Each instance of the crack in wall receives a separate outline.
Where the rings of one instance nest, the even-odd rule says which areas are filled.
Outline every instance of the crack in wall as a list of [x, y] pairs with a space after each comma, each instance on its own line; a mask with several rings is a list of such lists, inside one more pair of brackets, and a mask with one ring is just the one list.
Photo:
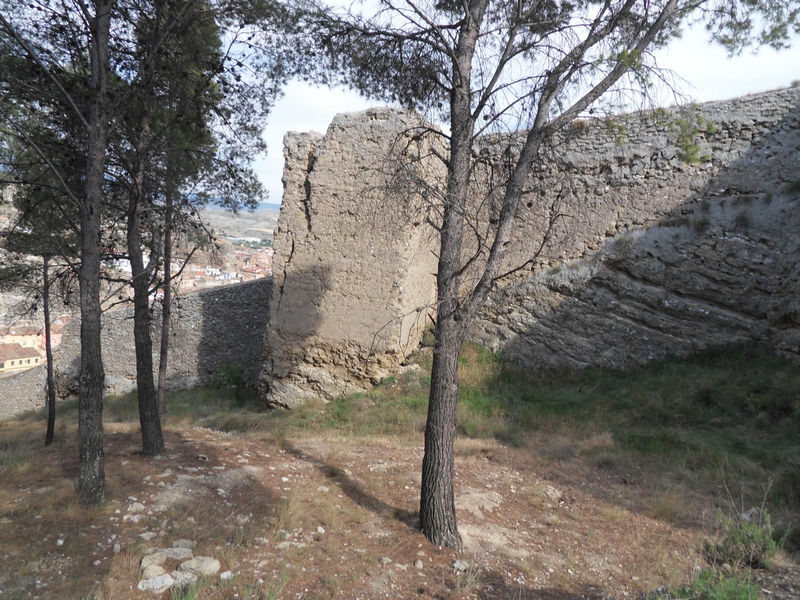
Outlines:
[[287, 277], [287, 270], [295, 251], [295, 242], [293, 234], [291, 237], [291, 246], [288, 258], [284, 263], [282, 271], [282, 275], [279, 287], [278, 288], [278, 299], [276, 312], [280, 311], [282, 299], [284, 296], [284, 289]]
[[310, 176], [315, 166], [316, 158], [313, 150], [308, 153], [306, 169], [306, 176], [303, 185], [305, 196], [303, 200], [303, 204], [307, 228], [308, 233], [312, 233], [311, 208], [311, 187]]

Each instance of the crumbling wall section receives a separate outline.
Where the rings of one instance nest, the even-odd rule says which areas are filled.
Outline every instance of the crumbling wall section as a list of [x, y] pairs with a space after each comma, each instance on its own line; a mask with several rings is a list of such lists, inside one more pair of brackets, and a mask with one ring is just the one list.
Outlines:
[[[797, 296], [800, 278], [800, 89], [793, 88], [697, 106], [629, 115], [618, 120], [583, 124], [566, 136], [561, 161], [547, 168], [548, 176], [534, 175], [532, 185], [551, 190], [542, 200], [550, 203], [555, 189], [562, 195], [560, 210], [566, 214], [544, 254], [528, 275], [503, 286], [491, 297], [471, 333], [473, 338], [526, 364], [557, 367], [599, 365], [621, 368], [674, 354], [680, 355], [746, 341], [764, 342], [783, 355], [800, 358], [800, 315]], [[524, 259], [522, 240], [531, 235], [523, 226], [515, 248], [517, 262]]]
[[274, 284], [261, 386], [269, 405], [293, 406], [312, 396], [330, 397], [350, 391], [362, 390], [395, 370], [417, 346], [434, 300], [435, 257], [430, 251], [430, 231], [423, 222], [425, 199], [413, 188], [395, 181], [395, 156], [421, 143], [414, 137], [427, 126], [418, 116], [396, 109], [375, 109], [356, 114], [336, 116], [324, 137], [313, 134], [288, 135], [285, 140], [284, 197], [275, 237]]

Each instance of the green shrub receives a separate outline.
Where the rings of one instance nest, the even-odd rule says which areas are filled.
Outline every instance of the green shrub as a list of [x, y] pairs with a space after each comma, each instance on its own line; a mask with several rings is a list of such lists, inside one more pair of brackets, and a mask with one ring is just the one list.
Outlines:
[[711, 155], [700, 155], [701, 147], [698, 142], [700, 134], [707, 133], [712, 135], [717, 133], [717, 127], [698, 114], [692, 114], [691, 111], [686, 113], [685, 118], [678, 118], [673, 121], [672, 126], [673, 132], [675, 136], [675, 142], [678, 147], [678, 157], [684, 162], [688, 164], [695, 164], [710, 160]]
[[758, 588], [748, 581], [744, 581], [735, 577], [729, 577], [711, 570], [705, 570], [700, 573], [692, 584], [691, 589], [694, 593], [694, 597], [698, 600], [758, 600]]
[[735, 567], [745, 566], [752, 567], [768, 567], [770, 561], [778, 551], [778, 545], [773, 538], [773, 530], [769, 514], [762, 508], [749, 515], [735, 515], [729, 516], [719, 513], [718, 518], [723, 535], [722, 541], [718, 543], [704, 542], [703, 547], [704, 558], [712, 565], [728, 564]]
[[710, 569], [706, 569], [700, 572], [692, 583], [684, 587], [664, 589], [646, 594], [646, 600], [759, 600], [758, 588], [748, 580], [743, 580], [736, 577], [730, 577]]
[[248, 387], [244, 367], [240, 365], [227, 362], [223, 362], [219, 366], [217, 371], [214, 376], [214, 381], [217, 387], [234, 390], [236, 400], [239, 404], [243, 403], [246, 397], [247, 387]]

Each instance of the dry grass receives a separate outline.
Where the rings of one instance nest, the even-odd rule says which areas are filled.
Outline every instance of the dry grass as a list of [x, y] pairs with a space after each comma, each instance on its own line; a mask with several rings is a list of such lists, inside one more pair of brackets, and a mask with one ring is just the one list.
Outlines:
[[626, 511], [622, 508], [613, 504], [612, 506], [605, 506], [599, 510], [599, 514], [602, 519], [614, 523], [622, 522], [626, 517]]
[[278, 503], [272, 524], [272, 534], [275, 539], [282, 539], [281, 535], [292, 531], [298, 527], [299, 519], [303, 513], [303, 498], [297, 490], [292, 490], [281, 497]]
[[482, 579], [483, 574], [481, 569], [473, 564], [469, 564], [466, 570], [456, 573], [454, 585], [454, 590], [457, 598], [462, 598], [467, 597], [479, 589]]
[[[15, 516], [15, 526], [32, 533], [59, 526], [57, 533], [64, 535], [63, 556], [70, 557], [69, 572], [77, 575], [63, 579], [49, 566], [56, 538], [40, 534], [32, 548], [21, 539], [4, 530], [0, 537], [4, 554], [17, 549], [15, 572], [27, 581], [46, 572], [50, 589], [69, 599], [89, 590], [97, 599], [146, 599], [134, 589], [139, 578], [139, 562], [147, 549], [181, 538], [194, 540], [196, 554], [214, 556], [235, 578], [224, 582], [215, 577], [174, 594], [172, 598], [286, 598], [296, 595], [323, 598], [376, 598], [388, 590], [397, 597], [415, 597], [419, 588], [443, 598], [483, 598], [500, 577], [511, 577], [504, 589], [534, 597], [538, 586], [576, 594], [587, 575], [588, 555], [603, 555], [611, 531], [628, 528], [629, 512], [613, 504], [600, 503], [564, 482], [543, 480], [530, 468], [542, 459], [510, 450], [493, 441], [458, 441], [459, 485], [501, 494], [502, 510], [484, 510], [482, 518], [466, 511], [459, 517], [480, 535], [504, 530], [503, 545], [488, 555], [466, 556], [471, 569], [459, 574], [452, 571], [453, 560], [462, 556], [428, 546], [409, 519], [418, 500], [416, 484], [420, 447], [392, 446], [386, 438], [379, 444], [357, 442], [295, 441], [293, 446], [276, 446], [260, 437], [223, 435], [184, 427], [168, 434], [168, 459], [144, 459], [130, 449], [136, 446], [136, 435], [125, 433], [112, 435], [107, 452], [111, 503], [89, 511], [75, 502], [70, 478], [71, 464], [59, 465], [49, 476], [51, 489], [36, 495], [34, 474], [45, 464], [48, 450], [35, 450], [29, 467], [12, 478], [13, 491], [3, 490], [2, 497], [13, 506], [25, 501], [26, 510]], [[152, 508], [160, 492], [178, 484], [180, 475], [193, 492], [138, 524], [110, 520], [124, 514], [131, 495]], [[644, 560], [671, 560], [672, 554], [654, 556], [647, 551], [647, 537], [635, 543], [624, 565], [631, 571], [650, 572]], [[687, 569], [685, 551], [666, 565], [654, 580], [666, 583]], [[563, 473], [582, 470], [579, 455], [567, 463], [556, 462]], [[111, 553], [106, 542], [113, 533], [122, 546], [120, 554]], [[138, 538], [143, 529], [160, 534], [150, 543]], [[424, 569], [416, 571], [412, 561], [424, 550]], [[249, 475], [235, 477], [246, 454]], [[587, 547], [583, 551], [572, 546], [575, 535]], [[19, 584], [0, 579], [0, 590]], [[386, 555], [394, 562], [384, 567], [377, 560]], [[641, 591], [635, 582], [629, 582], [623, 589]], [[75, 446], [65, 445], [60, 451], [71, 455]], [[98, 543], [106, 545], [96, 554], [91, 553]], [[228, 481], [224, 496], [216, 490]], [[618, 542], [627, 546], [632, 542], [624, 536]], [[370, 590], [380, 581], [381, 594]], [[585, 573], [578, 580], [569, 573]], [[198, 462], [198, 453], [209, 458]]]
[[659, 587], [675, 587], [693, 579], [693, 569], [687, 569], [685, 561], [681, 559], [680, 553], [665, 540], [657, 539], [651, 548], [649, 555], [652, 559], [653, 571], [645, 580], [650, 588]]
[[653, 500], [651, 508], [648, 514], [653, 518], [665, 521], [671, 523], [679, 523], [684, 519], [685, 509], [685, 500], [686, 494], [681, 494], [675, 489], [670, 489], [658, 493]]
[[[751, 479], [741, 493], [747, 498], [773, 457], [788, 455], [795, 434], [783, 421], [769, 422], [783, 437], [765, 450], [745, 444], [742, 456], [719, 454], [724, 440], [705, 445], [699, 430], [653, 427], [666, 417], [652, 398], [673, 387], [689, 395], [684, 411], [698, 398], [693, 380], [670, 386], [669, 382], [691, 367], [654, 369], [657, 381], [622, 381], [618, 375], [569, 375], [521, 385], [501, 362], [469, 347], [460, 366], [464, 391], [459, 416], [462, 420], [456, 446], [456, 495], [471, 493], [481, 507], [459, 511], [459, 523], [470, 531], [474, 548], [460, 555], [429, 546], [416, 529], [424, 408], [424, 377], [388, 383], [370, 394], [305, 407], [293, 413], [264, 414], [248, 409], [229, 409], [205, 390], [184, 398], [171, 414], [166, 456], [157, 460], [140, 457], [137, 425], [111, 399], [106, 430], [106, 467], [110, 502], [90, 510], [76, 503], [73, 483], [77, 473], [76, 428], [63, 411], [54, 447], [42, 447], [42, 423], [30, 418], [0, 423], [0, 550], [6, 569], [0, 572], [0, 591], [9, 598], [35, 596], [37, 580], [47, 584], [42, 598], [150, 599], [136, 591], [141, 557], [150, 549], [180, 538], [194, 540], [196, 554], [214, 556], [236, 576], [225, 583], [214, 577], [174, 598], [330, 598], [427, 597], [515, 599], [554, 596], [568, 598], [593, 587], [612, 597], [633, 597], [657, 587], [690, 581], [705, 533], [702, 507], [718, 501], [705, 477], [720, 462]], [[759, 377], [759, 388], [794, 389], [793, 374]], [[147, 506], [142, 522], [123, 521], [132, 496]], [[710, 405], [735, 392], [711, 386], [700, 395]], [[779, 467], [784, 499], [793, 490], [790, 468]], [[459, 575], [451, 569], [454, 558], [466, 558], [473, 570]], [[162, 509], [154, 509], [159, 494], [182, 491]], [[424, 553], [422, 570], [412, 567], [419, 551]], [[148, 542], [139, 537], [145, 530], [158, 534]], [[786, 407], [776, 399], [775, 415], [783, 415]], [[111, 542], [119, 542], [123, 551], [114, 555]], [[665, 396], [664, 403], [671, 408], [678, 401]], [[614, 422], [616, 408], [627, 421]]]

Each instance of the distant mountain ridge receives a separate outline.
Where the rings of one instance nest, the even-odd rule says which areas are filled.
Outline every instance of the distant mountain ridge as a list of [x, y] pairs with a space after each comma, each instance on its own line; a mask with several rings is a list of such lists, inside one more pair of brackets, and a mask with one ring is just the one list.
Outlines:
[[241, 211], [235, 214], [218, 207], [206, 207], [201, 212], [201, 216], [214, 230], [223, 235], [230, 237], [252, 237], [262, 239], [273, 239], [273, 230], [276, 228], [280, 205], [262, 203], [257, 209], [251, 212], [247, 211]]

